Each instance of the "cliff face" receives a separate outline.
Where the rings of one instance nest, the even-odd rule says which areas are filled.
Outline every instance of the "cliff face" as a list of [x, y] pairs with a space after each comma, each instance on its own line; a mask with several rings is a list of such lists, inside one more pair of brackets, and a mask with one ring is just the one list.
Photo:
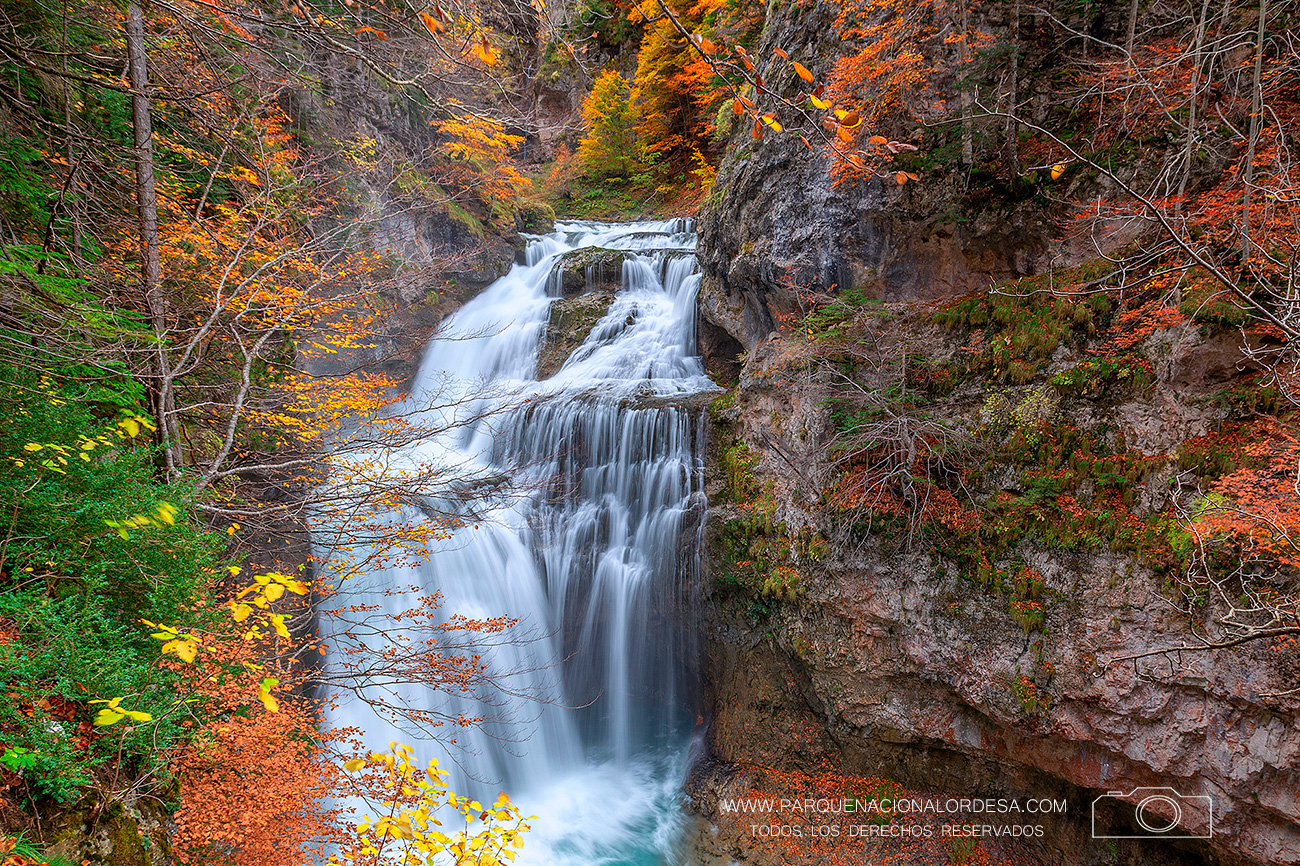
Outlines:
[[[1053, 251], [1049, 201], [1030, 184], [1021, 184], [1012, 195], [999, 181], [996, 196], [974, 190], [954, 171], [929, 172], [923, 184], [900, 187], [891, 177], [836, 186], [828, 174], [828, 159], [791, 136], [772, 136], [754, 143], [745, 124], [739, 124], [700, 222], [700, 261], [705, 277], [700, 299], [705, 318], [723, 325], [749, 346], [776, 330], [778, 317], [797, 308], [792, 287], [825, 291], [857, 290], [867, 297], [885, 300], [920, 300], [958, 296], [1014, 276], [1039, 272], [1045, 268]], [[818, 3], [813, 8], [773, 6], [756, 55], [770, 57], [777, 48], [808, 63], [820, 81], [826, 79], [831, 59], [840, 49], [834, 27], [836, 7]], [[951, 138], [951, 131], [908, 126], [885, 132], [930, 145]], [[797, 77], [780, 95], [798, 105], [803, 99]]]
[[[1057, 286], [1088, 282], [1088, 270], [1059, 274], [1088, 258], [1083, 246], [1063, 240], [1066, 214], [1039, 189], [1013, 184], [976, 196], [954, 166], [901, 188], [891, 181], [833, 187], [821, 160], [790, 136], [752, 142], [736, 137], [700, 226], [702, 350], [722, 379], [739, 376], [733, 394], [715, 406], [711, 501], [710, 752], [692, 781], [696, 805], [716, 819], [719, 799], [747, 789], [757, 767], [811, 770], [827, 759], [846, 773], [887, 776], [915, 789], [964, 795], [1065, 796], [1071, 804], [1033, 854], [1046, 863], [1300, 863], [1300, 661], [1264, 641], [1186, 653], [1222, 611], [1188, 604], [1176, 585], [1187, 564], [1155, 561], [1147, 546], [1170, 544], [1197, 448], [1215, 452], [1214, 436], [1258, 418], [1261, 384], [1243, 350], [1253, 337], [1184, 303], [1182, 322], [1138, 334], [1119, 367], [1100, 374], [1099, 346], [1122, 330], [1127, 301], [1023, 301], [1042, 285], [1006, 282], [1057, 268]], [[1099, 794], [1165, 786], [1213, 798], [1213, 838], [1179, 843], [1092, 839], [1090, 805]], [[833, 49], [832, 11], [822, 4], [811, 10], [770, 8], [759, 57], [780, 46], [796, 58], [823, 57]], [[904, 471], [861, 504], [893, 441], [944, 453], [926, 463], [909, 450]], [[951, 530], [930, 495], [942, 487], [991, 525]], [[766, 862], [743, 832], [718, 843], [727, 855]], [[983, 563], [958, 538], [997, 536]], [[1116, 229], [1100, 241], [1115, 250], [1134, 238]], [[1094, 452], [1113, 476], [1089, 475]], [[975, 292], [974, 308], [946, 300]], [[906, 479], [924, 464], [934, 477]], [[1105, 817], [1123, 822], [1123, 804]]]
[[[1111, 847], [1090, 838], [1089, 805], [1101, 793], [1160, 786], [1214, 797], [1214, 840], [1205, 846], [1171, 849], [1149, 843], [1121, 843], [1121, 851], [1147, 862], [1300, 862], [1300, 733], [1295, 696], [1278, 696], [1296, 687], [1296, 661], [1259, 644], [1208, 652], [1168, 653], [1121, 663], [1116, 658], [1194, 643], [1189, 620], [1171, 604], [1169, 582], [1130, 556], [1107, 550], [1059, 551], [1027, 538], [1014, 555], [1042, 576], [1043, 621], [1027, 630], [1004, 593], [982, 586], [922, 540], [878, 535], [839, 537], [805, 476], [791, 467], [826, 442], [822, 389], [788, 384], [801, 378], [779, 339], [752, 351], [731, 407], [718, 414], [720, 443], [747, 442], [755, 481], [772, 487], [774, 522], [825, 530], [831, 540], [821, 558], [791, 556], [801, 579], [793, 598], [736, 587], [736, 559], [755, 547], [735, 537], [750, 511], [732, 503], [721, 479], [712, 488], [711, 532], [714, 617], [711, 628], [711, 754], [729, 765], [811, 769], [828, 756], [846, 773], [886, 776], [917, 789], [973, 796], [1066, 796], [1070, 809], [1039, 853], [1044, 863], [1113, 863]], [[1150, 395], [1103, 409], [1087, 400], [1064, 406], [1054, 423], [1115, 424], [1142, 453], [1163, 454], [1171, 442], [1203, 433], [1222, 418], [1196, 404], [1204, 392], [1173, 386], [1179, 362], [1171, 355]], [[985, 393], [974, 383], [951, 394], [944, 409], [953, 424], [977, 425]], [[1137, 497], [1159, 512], [1169, 483], [1167, 467], [1136, 486]], [[722, 773], [698, 800], [706, 810], [742, 783]], [[1035, 683], [1026, 695], [1021, 676]]]

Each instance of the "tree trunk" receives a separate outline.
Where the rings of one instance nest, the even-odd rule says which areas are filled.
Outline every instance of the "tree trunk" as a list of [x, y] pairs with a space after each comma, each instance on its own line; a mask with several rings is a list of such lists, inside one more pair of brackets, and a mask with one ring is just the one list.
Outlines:
[[1139, 0], [1131, 0], [1129, 11], [1125, 49], [1131, 61], [1135, 38], [1139, 6]]
[[161, 270], [158, 246], [158, 212], [155, 182], [147, 67], [142, 8], [136, 0], [127, 3], [126, 40], [129, 79], [132, 93], [132, 113], [136, 170], [136, 189], [141, 255], [142, 292], [147, 315], [154, 333], [155, 343], [150, 365], [149, 388], [162, 449], [166, 474], [170, 479], [177, 469], [175, 449], [178, 441], [174, 428], [175, 420], [171, 412], [171, 379], [166, 344], [167, 331], [166, 306], [161, 287]]
[[[63, 86], [64, 116], [67, 158], [71, 172], [77, 164], [73, 118], [73, 90], [71, 80], [68, 76], [67, 39], [68, 23], [68, 4], [65, 0], [62, 11], [61, 47], [64, 52], [62, 67], [64, 75]], [[67, 209], [70, 218], [71, 252], [74, 261], [80, 268], [82, 255], [81, 198], [74, 187], [68, 202]]]
[[1007, 167], [1010, 178], [1014, 179], [1020, 175], [1018, 152], [1018, 123], [1016, 119], [1018, 108], [1018, 86], [1020, 43], [1020, 8], [1017, 3], [1013, 8], [1009, 39], [1011, 47], [1011, 61], [1008, 104], [1008, 112], [1009, 118], [1006, 125], [1006, 142], [1005, 146]]
[[1248, 147], [1242, 176], [1244, 185], [1241, 231], [1242, 263], [1243, 270], [1249, 267], [1250, 241], [1250, 210], [1252, 198], [1253, 165], [1262, 123], [1262, 102], [1261, 81], [1268, 0], [1260, 0], [1257, 34], [1257, 47], [1253, 73], [1252, 89], [1253, 93], [1251, 119]]
[[1194, 162], [1196, 127], [1198, 120], [1198, 113], [1200, 78], [1203, 45], [1208, 25], [1208, 16], [1210, 0], [1204, 0], [1196, 31], [1194, 46], [1189, 98], [1189, 112], [1182, 170], [1175, 207], [1175, 213], [1180, 213], [1182, 206], [1182, 200], [1185, 195]]
[[961, 23], [962, 37], [958, 44], [962, 78], [960, 86], [962, 141], [961, 140], [963, 162], [969, 169], [973, 164], [973, 140], [972, 97], [970, 91], [969, 44], [969, 3], [961, 3]]

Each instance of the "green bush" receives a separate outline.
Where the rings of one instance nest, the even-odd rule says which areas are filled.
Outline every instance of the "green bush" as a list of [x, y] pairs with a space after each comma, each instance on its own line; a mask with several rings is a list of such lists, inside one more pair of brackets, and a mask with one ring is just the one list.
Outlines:
[[161, 752], [183, 732], [172, 721], [146, 727], [91, 728], [87, 700], [128, 695], [131, 708], [161, 718], [178, 697], [174, 675], [156, 666], [159, 649], [139, 620], [149, 619], [183, 627], [196, 626], [196, 603], [209, 575], [221, 566], [222, 539], [199, 526], [185, 512], [186, 491], [153, 481], [153, 449], [139, 442], [146, 437], [137, 422], [95, 416], [91, 404], [75, 399], [78, 389], [13, 369], [0, 371], [8, 384], [0, 393], [8, 423], [0, 429], [0, 512], [5, 518], [0, 568], [0, 722], [0, 762], [21, 774], [34, 795], [65, 802], [76, 798], [100, 765], [113, 761], [130, 773], [162, 771]]

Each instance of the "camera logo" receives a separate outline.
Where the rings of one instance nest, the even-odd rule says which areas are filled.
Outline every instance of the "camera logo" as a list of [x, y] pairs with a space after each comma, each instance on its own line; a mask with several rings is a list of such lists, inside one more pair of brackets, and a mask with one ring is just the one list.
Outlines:
[[[1212, 801], [1209, 796], [1184, 795], [1168, 787], [1140, 787], [1127, 794], [1113, 791], [1098, 797], [1092, 803], [1092, 838], [1164, 838], [1209, 839], [1213, 834], [1213, 820]], [[1121, 815], [1132, 815], [1135, 826], [1110, 827], [1110, 822], [1104, 820], [1106, 812]], [[1099, 805], [1104, 812], [1099, 821]]]

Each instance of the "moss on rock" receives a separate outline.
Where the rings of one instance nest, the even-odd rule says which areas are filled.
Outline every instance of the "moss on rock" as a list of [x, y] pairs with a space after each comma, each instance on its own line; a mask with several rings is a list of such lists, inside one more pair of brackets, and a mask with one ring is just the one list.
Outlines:
[[576, 349], [582, 345], [595, 326], [606, 313], [615, 299], [612, 291], [599, 291], [572, 298], [561, 298], [552, 302], [549, 321], [538, 359], [538, 379], [546, 379], [558, 372]]

